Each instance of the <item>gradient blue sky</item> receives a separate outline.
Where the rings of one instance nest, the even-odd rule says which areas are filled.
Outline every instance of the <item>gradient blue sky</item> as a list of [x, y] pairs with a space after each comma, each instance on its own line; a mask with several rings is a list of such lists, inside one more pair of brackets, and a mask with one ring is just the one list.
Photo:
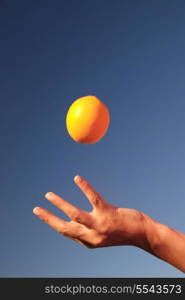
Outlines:
[[[53, 277], [164, 277], [182, 277], [182, 273], [166, 263], [139, 249], [132, 247], [114, 247], [89, 250], [58, 234], [34, 216], [32, 210], [34, 206], [42, 206], [65, 218], [63, 214], [46, 201], [43, 195], [48, 191], [54, 191], [81, 208], [89, 210], [91, 205], [74, 184], [73, 177], [77, 174], [84, 176], [106, 200], [117, 206], [135, 208], [148, 214], [158, 221], [181, 231], [185, 229], [185, 81], [185, 1], [165, 0], [151, 1], [145, 0], [95, 0], [91, 1], [79, 0], [42, 0], [22, 1], [0, 0], [0, 121], [1, 125], [0, 166], [1, 197], [0, 204], [0, 277]], [[77, 144], [66, 134], [65, 117], [70, 104], [77, 98], [89, 94], [97, 95], [109, 108], [111, 115], [111, 126], [105, 138], [99, 143], [92, 145]]]

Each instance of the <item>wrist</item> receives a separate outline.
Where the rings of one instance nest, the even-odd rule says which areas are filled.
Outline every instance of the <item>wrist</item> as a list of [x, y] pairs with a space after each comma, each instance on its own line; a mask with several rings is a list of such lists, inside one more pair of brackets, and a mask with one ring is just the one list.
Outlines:
[[154, 255], [158, 257], [160, 256], [160, 251], [162, 244], [163, 238], [166, 233], [167, 227], [164, 225], [157, 222], [146, 214], [143, 214], [143, 242], [141, 246], [144, 250], [149, 252]]
[[[130, 245], [138, 247], [143, 249], [149, 252], [153, 252], [152, 247], [152, 245], [151, 234], [155, 240], [155, 238], [156, 232], [155, 234], [157, 224], [155, 221], [145, 214], [134, 209], [119, 208], [119, 213], [121, 213], [122, 211], [123, 217], [121, 217], [122, 223], [118, 226], [121, 230], [118, 231], [121, 232], [122, 240], [122, 245]], [[125, 224], [125, 216], [124, 218], [125, 213], [128, 219], [127, 224]], [[157, 236], [156, 239], [155, 243], [157, 244]]]

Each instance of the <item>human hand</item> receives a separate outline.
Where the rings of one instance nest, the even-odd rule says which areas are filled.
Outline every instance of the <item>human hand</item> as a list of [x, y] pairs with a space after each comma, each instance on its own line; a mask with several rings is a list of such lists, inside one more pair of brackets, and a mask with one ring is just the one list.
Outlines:
[[86, 247], [91, 248], [104, 247], [118, 245], [132, 245], [144, 248], [145, 242], [145, 217], [143, 213], [133, 209], [121, 208], [108, 204], [91, 186], [85, 179], [80, 176], [76, 176], [74, 180], [77, 185], [89, 200], [93, 208], [91, 212], [87, 212], [79, 209], [63, 199], [63, 198], [53, 193], [49, 192], [45, 196], [49, 201], [65, 213], [71, 220], [68, 222], [54, 215], [47, 210], [39, 207], [34, 208], [33, 213], [61, 234], [81, 244]]
[[109, 204], [95, 191], [87, 181], [80, 176], [76, 176], [74, 180], [77, 185], [89, 200], [93, 208], [91, 212], [87, 212], [79, 209], [63, 199], [63, 198], [53, 193], [47, 193], [45, 196], [49, 201], [65, 213], [72, 221], [67, 222], [54, 215], [45, 209], [38, 207], [34, 208], [33, 213], [56, 230], [56, 231], [88, 248], [94, 248], [121, 245], [130, 245], [139, 247], [146, 251], [167, 262], [184, 272], [185, 272], [185, 234], [178, 232], [171, 228], [155, 221], [145, 214], [134, 209], [120, 208]]

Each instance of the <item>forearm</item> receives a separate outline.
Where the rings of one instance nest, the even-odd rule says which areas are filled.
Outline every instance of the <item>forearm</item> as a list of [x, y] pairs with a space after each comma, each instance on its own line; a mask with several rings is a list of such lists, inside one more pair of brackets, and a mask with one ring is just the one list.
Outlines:
[[161, 259], [165, 261], [179, 269], [185, 273], [185, 234], [178, 232], [171, 228], [165, 225], [159, 223], [155, 221], [151, 218], [145, 214], [144, 221], [144, 242], [140, 246], [140, 247]]

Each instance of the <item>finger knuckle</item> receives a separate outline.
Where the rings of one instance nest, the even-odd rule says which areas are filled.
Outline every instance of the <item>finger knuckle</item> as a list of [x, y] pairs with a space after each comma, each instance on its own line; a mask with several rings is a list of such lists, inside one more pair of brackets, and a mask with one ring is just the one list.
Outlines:
[[49, 224], [49, 218], [45, 216], [44, 218], [43, 216], [43, 221], [48, 224]]
[[52, 203], [57, 206], [58, 204], [59, 206], [59, 202], [58, 198], [54, 198], [53, 200], [52, 198]]
[[92, 197], [92, 201], [95, 206], [98, 206], [100, 201], [100, 198], [98, 194], [93, 194]]
[[88, 184], [84, 179], [81, 183], [81, 186], [83, 190], [87, 190], [88, 188]]
[[65, 235], [63, 236], [68, 236], [68, 232], [66, 227], [64, 226], [65, 227], [61, 227], [57, 228], [57, 232], [60, 234]]
[[75, 222], [80, 223], [82, 218], [80, 213], [78, 212], [77, 212], [73, 214], [72, 218]]

